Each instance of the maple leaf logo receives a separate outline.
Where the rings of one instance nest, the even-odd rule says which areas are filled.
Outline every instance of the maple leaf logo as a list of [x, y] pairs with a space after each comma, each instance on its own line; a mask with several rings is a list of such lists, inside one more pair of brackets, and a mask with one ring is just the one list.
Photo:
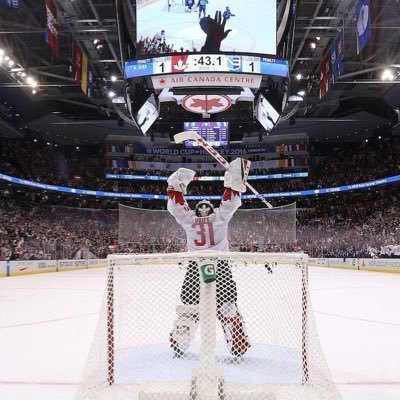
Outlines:
[[208, 111], [215, 107], [219, 108], [224, 106], [223, 102], [222, 104], [220, 100], [221, 99], [216, 98], [208, 100], [198, 99], [200, 98], [194, 98], [192, 102], [191, 107], [195, 108], [200, 107], [203, 111]]
[[185, 64], [183, 60], [180, 58], [177, 63], [178, 64], [173, 65], [173, 68], [177, 71], [183, 71], [188, 68], [188, 64]]
[[218, 113], [222, 112], [226, 110], [231, 106], [231, 102], [229, 98], [223, 95], [188, 95], [183, 99], [182, 104], [183, 108], [190, 112], [197, 113]]
[[159, 81], [160, 84], [163, 85], [167, 82], [166, 81], [164, 78], [161, 78]]

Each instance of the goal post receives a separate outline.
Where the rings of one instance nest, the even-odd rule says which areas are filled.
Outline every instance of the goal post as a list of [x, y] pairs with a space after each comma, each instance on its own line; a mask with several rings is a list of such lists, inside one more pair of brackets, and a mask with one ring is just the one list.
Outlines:
[[[204, 251], [182, 253], [109, 255], [108, 260], [107, 285], [97, 328], [84, 373], [77, 400], [89, 400], [112, 398], [118, 400], [132, 399], [149, 400], [163, 399], [210, 400], [339, 400], [340, 396], [333, 384], [319, 344], [308, 289], [307, 255], [300, 253], [249, 253]], [[207, 278], [205, 271], [215, 272], [214, 278]]]

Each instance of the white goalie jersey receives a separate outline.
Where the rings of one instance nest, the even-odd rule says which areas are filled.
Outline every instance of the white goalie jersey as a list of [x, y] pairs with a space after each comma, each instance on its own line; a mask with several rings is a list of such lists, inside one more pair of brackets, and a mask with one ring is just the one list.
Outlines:
[[213, 213], [206, 217], [198, 217], [193, 210], [190, 209], [182, 193], [174, 190], [168, 190], [168, 200], [167, 209], [175, 218], [185, 231], [187, 240], [188, 251], [210, 250], [225, 251], [229, 251], [228, 236], [228, 225], [230, 220], [235, 212], [241, 205], [240, 193], [228, 188], [224, 192], [223, 199], [219, 208], [215, 208]]

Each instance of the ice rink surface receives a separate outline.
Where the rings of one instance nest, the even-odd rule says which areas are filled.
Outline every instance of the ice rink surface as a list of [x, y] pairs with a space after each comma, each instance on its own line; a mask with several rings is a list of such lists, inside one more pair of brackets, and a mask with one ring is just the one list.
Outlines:
[[[0, 400], [73, 400], [75, 396], [94, 333], [105, 287], [105, 269], [97, 269], [5, 278], [0, 279]], [[310, 287], [320, 341], [334, 380], [345, 400], [400, 400], [400, 275], [359, 271], [310, 268]]]

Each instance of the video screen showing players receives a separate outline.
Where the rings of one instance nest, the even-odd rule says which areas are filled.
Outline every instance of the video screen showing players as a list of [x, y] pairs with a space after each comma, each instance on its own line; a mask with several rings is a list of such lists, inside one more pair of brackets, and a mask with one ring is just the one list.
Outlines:
[[143, 0], [136, 0], [137, 18], [137, 57], [141, 58], [148, 56], [186, 52], [216, 53], [221, 52], [252, 53], [264, 55], [276, 55], [276, 0]]
[[158, 118], [159, 114], [156, 101], [154, 95], [151, 95], [137, 113], [136, 118], [137, 123], [143, 134], [145, 134], [156, 120]]
[[255, 112], [257, 118], [266, 131], [271, 131], [277, 122], [280, 116], [278, 112], [274, 108], [265, 98], [263, 95], [260, 95], [257, 104]]

